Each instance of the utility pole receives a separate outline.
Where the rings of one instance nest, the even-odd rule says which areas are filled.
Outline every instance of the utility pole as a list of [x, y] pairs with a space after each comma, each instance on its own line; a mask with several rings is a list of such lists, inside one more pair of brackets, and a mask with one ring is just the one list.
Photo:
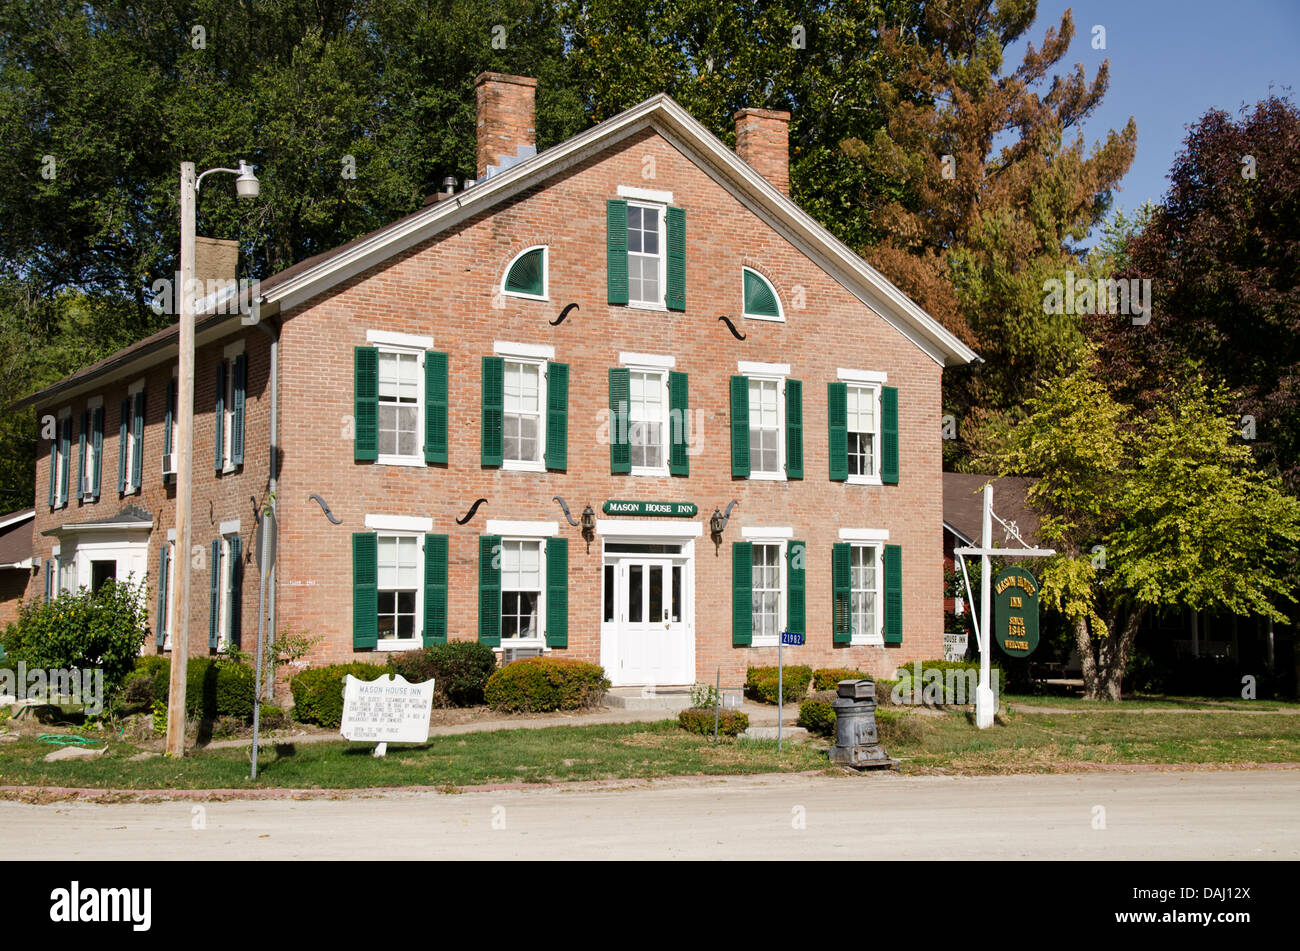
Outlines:
[[989, 551], [992, 547], [992, 508], [993, 488], [991, 482], [983, 487], [981, 558], [981, 624], [983, 632], [979, 681], [976, 692], [976, 724], [978, 729], [986, 729], [994, 724], [995, 700], [990, 684], [992, 635], [991, 600], [991, 567]]
[[176, 297], [179, 314], [179, 361], [177, 387], [177, 446], [176, 549], [175, 613], [173, 628], [166, 740], [166, 755], [177, 757], [184, 756], [187, 664], [190, 639], [191, 549], [195, 314], [191, 286], [195, 275], [196, 191], [195, 164], [182, 161], [180, 171], [180, 259], [177, 277]]

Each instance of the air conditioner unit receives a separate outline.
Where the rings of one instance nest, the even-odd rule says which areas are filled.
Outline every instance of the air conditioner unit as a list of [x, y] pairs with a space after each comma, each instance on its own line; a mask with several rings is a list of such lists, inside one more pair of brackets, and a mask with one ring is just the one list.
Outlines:
[[176, 476], [177, 462], [177, 454], [174, 452], [162, 455], [162, 473], [164, 478]]
[[544, 650], [539, 647], [505, 647], [502, 652], [501, 664], [504, 666], [515, 661], [527, 658], [543, 656]]

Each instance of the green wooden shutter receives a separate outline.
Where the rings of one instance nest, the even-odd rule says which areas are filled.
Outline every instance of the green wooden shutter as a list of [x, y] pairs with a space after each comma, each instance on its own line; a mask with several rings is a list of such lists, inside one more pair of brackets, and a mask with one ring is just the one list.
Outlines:
[[785, 383], [786, 474], [788, 479], [802, 479], [804, 475], [803, 450], [802, 383], [798, 380], [787, 379]]
[[882, 413], [881, 429], [882, 433], [881, 468], [882, 482], [886, 484], [897, 484], [899, 480], [899, 443], [897, 387], [882, 387], [881, 393]]
[[356, 347], [354, 351], [354, 461], [376, 461], [378, 457], [378, 349], [373, 347]]
[[888, 645], [897, 645], [902, 643], [902, 590], [901, 546], [886, 544], [884, 548], [884, 585], [885, 593], [884, 642]]
[[82, 413], [79, 441], [78, 463], [76, 485], [76, 498], [80, 500], [87, 495], [87, 486], [85, 482], [85, 466], [90, 416], [88, 410]]
[[93, 411], [92, 438], [93, 450], [94, 454], [91, 493], [95, 500], [99, 498], [101, 489], [103, 442], [104, 410], [102, 406]]
[[71, 461], [71, 441], [72, 421], [70, 416], [63, 421], [60, 439], [60, 452], [63, 462], [62, 471], [60, 477], [60, 492], [59, 496], [63, 503], [66, 503], [69, 497], [70, 469]]
[[732, 546], [733, 560], [733, 646], [750, 646], [752, 642], [753, 602], [752, 597], [752, 577], [753, 547], [751, 542], [734, 542]]
[[45, 598], [47, 601], [52, 599], [54, 587], [54, 568], [55, 560], [53, 554], [45, 563], [45, 570], [44, 574], [45, 580]]
[[546, 645], [555, 648], [568, 648], [568, 538], [552, 537], [546, 541]]
[[627, 304], [629, 299], [628, 286], [628, 265], [627, 202], [622, 200], [608, 200], [607, 206], [607, 299], [609, 304]]
[[426, 534], [424, 538], [424, 605], [423, 646], [447, 643], [448, 575], [448, 535]]
[[496, 467], [503, 465], [504, 451], [503, 441], [504, 425], [504, 359], [500, 357], [486, 357], [482, 357], [481, 403], [481, 465], [485, 467]]
[[130, 398], [121, 400], [120, 409], [119, 447], [118, 490], [119, 494], [126, 494], [127, 457], [129, 446], [128, 432], [130, 411]]
[[221, 560], [221, 542], [219, 538], [211, 542], [210, 553], [210, 606], [209, 629], [209, 649], [216, 650], [219, 646], [219, 619]]
[[685, 223], [684, 210], [669, 206], [666, 211], [667, 253], [667, 278], [665, 300], [667, 310], [684, 311], [686, 302], [685, 239]]
[[56, 504], [57, 492], [58, 442], [58, 434], [57, 429], [50, 442], [49, 465], [49, 483], [48, 504], [50, 508], [54, 508]]
[[216, 392], [214, 412], [214, 470], [221, 471], [224, 466], [224, 431], [225, 397], [227, 368], [224, 360], [217, 364], [216, 371]]
[[246, 390], [247, 382], [247, 356], [242, 353], [235, 356], [233, 361], [231, 446], [230, 453], [232, 465], [242, 465], [244, 460]]
[[146, 403], [146, 393], [142, 390], [135, 395], [133, 423], [134, 440], [135, 444], [132, 459], [132, 489], [141, 489], [143, 484], [144, 430]]
[[609, 371], [610, 442], [611, 474], [629, 474], [631, 470], [631, 453], [629, 425], [630, 407], [630, 371], [625, 368], [614, 368]]
[[425, 429], [424, 450], [426, 464], [444, 464], [448, 462], [448, 414], [449, 410], [448, 379], [449, 356], [446, 352], [425, 351]]
[[668, 376], [670, 413], [670, 436], [669, 469], [670, 475], [689, 476], [689, 436], [688, 432], [689, 412], [689, 382], [687, 373], [670, 371]]
[[[164, 461], [170, 455], [173, 449], [172, 440], [172, 432], [176, 411], [177, 382], [174, 378], [168, 382], [167, 388], [163, 438], [164, 439], [163, 454]], [[164, 482], [169, 477], [164, 476]]]
[[500, 555], [500, 536], [486, 535], [479, 537], [479, 642], [492, 647], [500, 647], [501, 635], [501, 586]]
[[228, 606], [230, 644], [240, 647], [242, 635], [242, 572], [243, 564], [241, 556], [242, 544], [241, 539], [236, 535], [229, 539], [230, 577], [230, 588]]
[[829, 476], [832, 481], [848, 481], [847, 410], [847, 385], [843, 382], [832, 382], [828, 384], [829, 460]]
[[546, 370], [547, 399], [545, 465], [548, 470], [564, 472], [567, 468], [567, 422], [568, 412], [569, 366], [563, 363], [549, 362]]
[[832, 547], [832, 572], [833, 608], [832, 612], [833, 634], [833, 643], [837, 645], [846, 645], [851, 642], [852, 632], [851, 571], [851, 545], [847, 543], [835, 543]]
[[731, 376], [730, 381], [731, 467], [733, 477], [748, 477], [750, 473], [748, 378], [744, 376]]
[[372, 532], [352, 534], [353, 616], [353, 646], [355, 650], [376, 648], [378, 639], [377, 534]]
[[790, 540], [787, 544], [787, 617], [786, 630], [797, 633], [806, 633], [806, 542]]
[[155, 635], [156, 645], [160, 649], [165, 646], [166, 634], [166, 611], [169, 564], [169, 545], [164, 541], [160, 550], [160, 556], [157, 601], [157, 619]]

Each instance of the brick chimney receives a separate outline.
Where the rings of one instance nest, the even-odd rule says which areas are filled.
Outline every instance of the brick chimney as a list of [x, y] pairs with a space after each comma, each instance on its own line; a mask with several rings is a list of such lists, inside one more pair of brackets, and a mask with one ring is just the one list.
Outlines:
[[196, 235], [195, 254], [195, 277], [204, 283], [205, 289], [208, 281], [235, 281], [237, 273], [239, 242], [235, 240], [225, 240]]
[[746, 162], [757, 171], [782, 193], [789, 195], [789, 169], [788, 136], [790, 112], [750, 108], [745, 108], [735, 113], [736, 153]]
[[477, 177], [479, 181], [535, 154], [535, 95], [537, 79], [491, 72], [483, 72], [476, 78], [477, 120]]

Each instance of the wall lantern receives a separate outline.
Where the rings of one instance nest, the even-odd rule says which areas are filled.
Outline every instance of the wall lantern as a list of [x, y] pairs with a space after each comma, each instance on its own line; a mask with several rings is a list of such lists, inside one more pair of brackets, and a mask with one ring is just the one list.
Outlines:
[[716, 508], [709, 521], [710, 533], [715, 545], [715, 555], [720, 547], [723, 533], [729, 520], [733, 508], [738, 504], [738, 500], [733, 500], [728, 504], [725, 514]]
[[587, 544], [587, 551], [590, 552], [590, 545], [595, 536], [596, 520], [596, 516], [592, 507], [589, 503], [585, 508], [581, 516], [581, 534]]

